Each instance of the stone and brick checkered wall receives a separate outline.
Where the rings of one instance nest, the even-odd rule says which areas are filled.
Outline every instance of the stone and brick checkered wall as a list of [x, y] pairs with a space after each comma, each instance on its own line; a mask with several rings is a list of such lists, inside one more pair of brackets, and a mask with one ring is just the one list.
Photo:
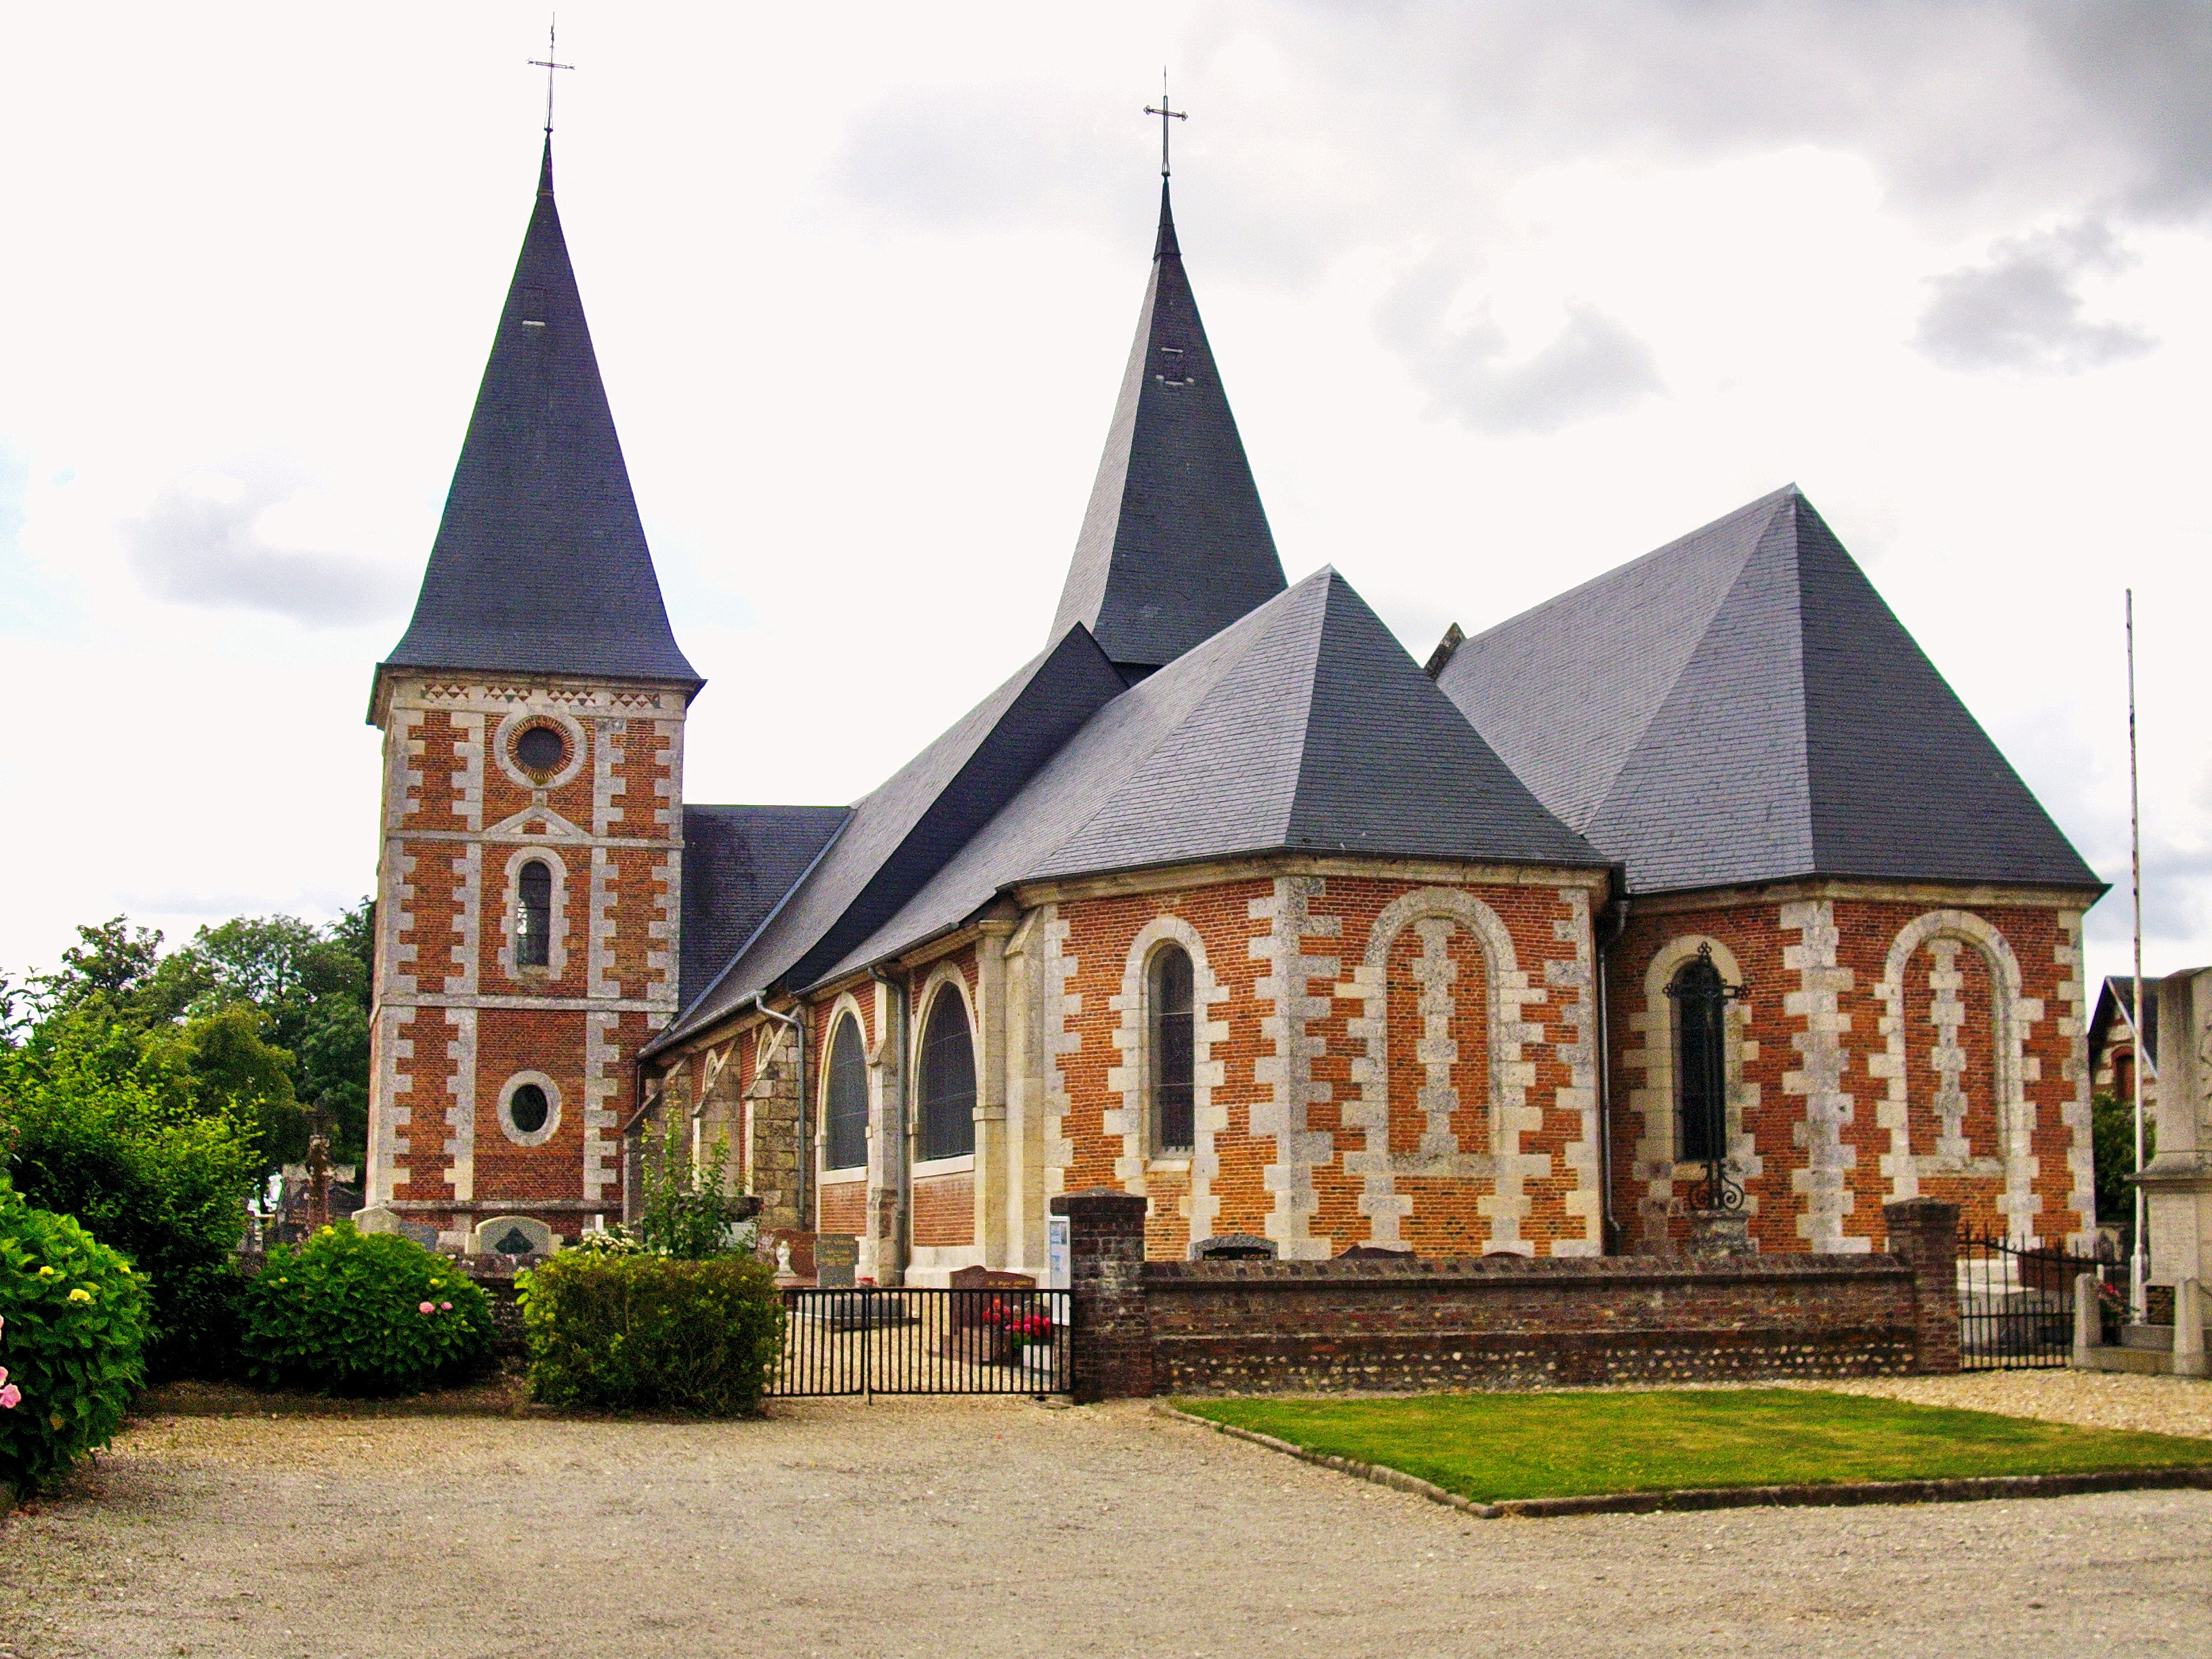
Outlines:
[[1747, 1193], [1750, 1235], [1762, 1253], [1869, 1251], [1885, 1249], [1884, 1204], [1921, 1195], [1957, 1203], [1967, 1231], [2084, 1247], [2094, 1234], [2079, 900], [2056, 898], [1966, 904], [1963, 896], [1830, 884], [1815, 891], [1639, 903], [1607, 958], [1610, 1042], [1613, 1048], [1613, 1206], [1623, 1252], [1667, 1252], [1689, 1242], [1686, 1199], [1696, 1170], [1680, 1162], [1674, 1066], [1674, 1012], [1664, 988], [1704, 943], [1727, 980], [1750, 983], [1751, 996], [1729, 1011], [1729, 1158]]
[[[378, 890], [379, 945], [373, 1019], [368, 1198], [435, 1225], [457, 1246], [478, 1217], [509, 1212], [537, 1215], [564, 1237], [623, 1206], [619, 1126], [632, 1110], [632, 1056], [674, 1012], [681, 845], [682, 689], [557, 681], [485, 684], [400, 674], [384, 683], [385, 791]], [[549, 962], [543, 968], [520, 964], [516, 948], [520, 872], [532, 859], [552, 872]], [[542, 724], [561, 733], [565, 758], [552, 775], [535, 779], [519, 766], [513, 746], [525, 730]], [[521, 1081], [543, 1087], [553, 1109], [543, 1132], [520, 1132], [501, 1107]]]
[[1185, 1263], [1142, 1261], [1143, 1200], [1101, 1191], [1054, 1199], [1072, 1222], [1073, 1387], [1080, 1400], [1153, 1395], [1376, 1391], [1946, 1372], [1958, 1369], [1954, 1206], [1923, 1199], [1889, 1208], [1898, 1255], [1744, 1257], [1708, 1262], [1655, 1256], [1583, 1260], [1506, 1256], [1455, 1260]]

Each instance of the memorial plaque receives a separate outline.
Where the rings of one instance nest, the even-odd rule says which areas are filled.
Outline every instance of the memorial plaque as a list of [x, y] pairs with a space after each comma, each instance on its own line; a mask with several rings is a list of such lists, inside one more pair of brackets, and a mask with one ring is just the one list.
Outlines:
[[408, 1219], [399, 1212], [382, 1206], [372, 1206], [354, 1212], [351, 1219], [356, 1231], [364, 1234], [394, 1234], [405, 1237], [427, 1249], [437, 1248], [438, 1229], [428, 1224]]
[[854, 1286], [858, 1252], [858, 1239], [850, 1236], [823, 1234], [817, 1236], [815, 1250], [816, 1281], [818, 1287], [848, 1289]]

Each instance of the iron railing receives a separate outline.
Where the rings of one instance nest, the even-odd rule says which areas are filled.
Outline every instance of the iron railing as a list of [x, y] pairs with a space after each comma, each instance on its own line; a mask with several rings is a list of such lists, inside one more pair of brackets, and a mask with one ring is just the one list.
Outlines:
[[1957, 1272], [1961, 1364], [1964, 1370], [2003, 1370], [2064, 1367], [2071, 1361], [2076, 1278], [2084, 1273], [2109, 1274], [2113, 1265], [2054, 1247], [2027, 1248], [1995, 1237], [1969, 1237], [1960, 1239]]
[[1049, 1395], [1068, 1391], [1070, 1294], [1062, 1289], [858, 1288], [784, 1290], [785, 1336], [778, 1371], [768, 1392], [782, 1396], [873, 1395]]

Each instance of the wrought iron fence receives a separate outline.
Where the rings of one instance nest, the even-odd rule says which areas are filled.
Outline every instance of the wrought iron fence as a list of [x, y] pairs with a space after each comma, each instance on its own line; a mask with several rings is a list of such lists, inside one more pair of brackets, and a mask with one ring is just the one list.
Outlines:
[[783, 1349], [770, 1395], [784, 1396], [872, 1395], [1047, 1395], [1068, 1391], [1070, 1297], [1066, 1290], [865, 1287], [854, 1289], [787, 1289], [782, 1294], [787, 1318]]
[[2071, 1362], [2076, 1277], [2083, 1273], [2098, 1273], [2102, 1280], [2112, 1272], [2115, 1265], [2056, 1248], [2026, 1248], [1996, 1237], [1971, 1237], [1960, 1239], [1958, 1259], [1961, 1368], [1972, 1370], [2063, 1367]]

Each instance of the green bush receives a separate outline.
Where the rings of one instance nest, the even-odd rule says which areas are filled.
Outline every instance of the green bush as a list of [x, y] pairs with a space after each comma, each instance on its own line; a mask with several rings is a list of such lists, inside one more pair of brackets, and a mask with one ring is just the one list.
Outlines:
[[0, 1178], [0, 1480], [27, 1494], [53, 1484], [83, 1455], [109, 1443], [144, 1376], [141, 1352], [148, 1333], [146, 1294], [142, 1281], [119, 1253], [97, 1242], [73, 1218], [33, 1207]]
[[129, 1043], [100, 1044], [95, 1032], [73, 1030], [44, 1050], [0, 1052], [0, 1165], [27, 1202], [74, 1217], [103, 1243], [122, 1252], [146, 1280], [152, 1297], [146, 1361], [151, 1377], [226, 1375], [234, 1363], [240, 1275], [235, 1254], [259, 1162], [250, 1119], [225, 1106], [204, 1114], [185, 1101], [167, 1098], [138, 1067]]
[[531, 1393], [543, 1403], [603, 1409], [675, 1408], [720, 1417], [756, 1413], [781, 1349], [783, 1313], [770, 1267], [739, 1255], [692, 1261], [652, 1255], [565, 1252], [518, 1279], [529, 1357]]
[[279, 1247], [243, 1293], [242, 1352], [249, 1380], [262, 1386], [308, 1389], [340, 1395], [377, 1395], [417, 1392], [480, 1369], [490, 1358], [493, 1328], [488, 1296], [449, 1261], [399, 1235], [360, 1235], [348, 1223], [321, 1230], [296, 1248]]

